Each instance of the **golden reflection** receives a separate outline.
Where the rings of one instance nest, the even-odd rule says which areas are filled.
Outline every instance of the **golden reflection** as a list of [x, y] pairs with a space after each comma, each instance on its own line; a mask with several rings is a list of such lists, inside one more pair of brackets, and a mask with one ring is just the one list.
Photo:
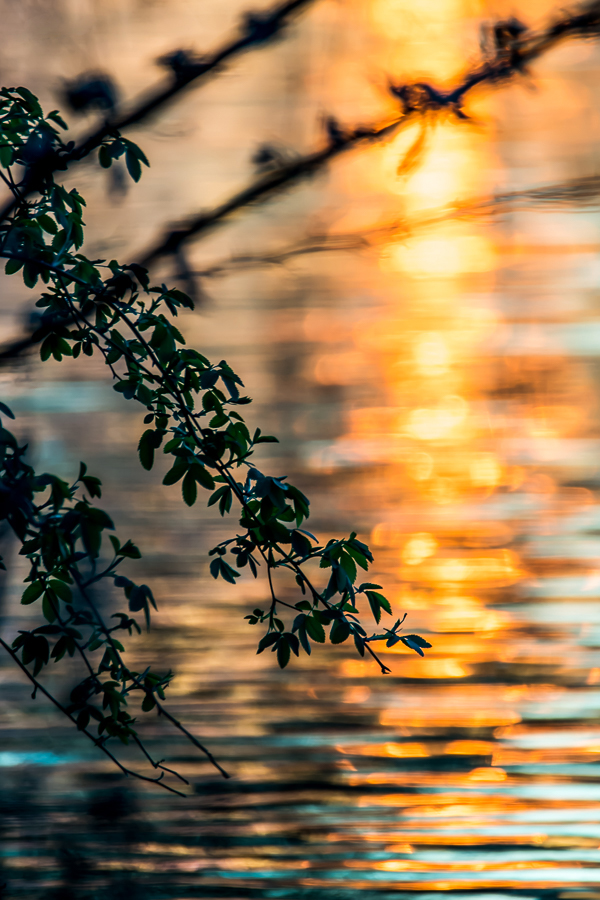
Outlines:
[[483, 709], [471, 711], [459, 708], [455, 709], [447, 709], [433, 708], [429, 710], [419, 712], [410, 710], [392, 708], [383, 710], [380, 715], [379, 719], [381, 726], [404, 726], [410, 728], [421, 728], [425, 727], [450, 728], [454, 727], [471, 728], [491, 728], [497, 726], [514, 724], [521, 722], [521, 716], [517, 711], [501, 709]]
[[466, 273], [487, 273], [494, 269], [496, 264], [496, 257], [492, 244], [485, 238], [479, 235], [454, 233], [447, 227], [444, 237], [423, 237], [411, 239], [402, 244], [390, 244], [382, 252], [380, 263], [383, 272], [403, 272], [415, 278], [454, 278]]
[[[409, 680], [408, 691], [372, 688], [368, 706], [389, 739], [345, 748], [355, 767], [339, 766], [339, 780], [365, 792], [358, 802], [366, 817], [328, 838], [354, 849], [358, 843], [384, 844], [392, 858], [345, 859], [358, 880], [361, 870], [376, 870], [389, 890], [473, 891], [474, 880], [443, 879], [443, 872], [499, 872], [475, 886], [523, 886], [526, 870], [555, 869], [580, 863], [557, 859], [470, 860], [451, 849], [489, 844], [550, 849], [599, 847], [593, 836], [558, 833], [579, 809], [593, 811], [596, 800], [578, 793], [579, 775], [552, 768], [565, 765], [596, 767], [600, 758], [600, 736], [591, 732], [577, 738], [569, 723], [563, 742], [528, 723], [570, 713], [566, 705], [572, 691], [574, 715], [595, 715], [600, 674], [596, 617], [585, 612], [584, 628], [575, 611], [582, 592], [590, 599], [598, 592], [596, 497], [597, 431], [589, 413], [598, 401], [594, 379], [562, 346], [562, 331], [580, 325], [563, 293], [563, 269], [593, 247], [566, 235], [567, 221], [528, 224], [526, 214], [497, 226], [471, 220], [436, 222], [431, 214], [426, 229], [410, 231], [411, 217], [436, 207], [451, 208], [503, 173], [486, 138], [472, 125], [443, 122], [427, 125], [422, 155], [413, 171], [398, 171], [401, 159], [420, 133], [417, 124], [386, 143], [364, 182], [386, 196], [397, 220], [406, 224], [377, 245], [379, 271], [371, 317], [347, 326], [336, 353], [321, 345], [317, 364], [320, 384], [355, 383], [341, 373], [343, 356], [357, 351], [382, 381], [384, 390], [361, 396], [346, 418], [346, 429], [339, 441], [349, 460], [374, 465], [371, 481], [381, 500], [379, 513], [368, 525], [383, 579], [398, 581], [388, 591], [394, 618], [408, 611], [408, 630], [425, 631], [434, 647], [420, 660], [401, 645], [376, 647], [397, 678]], [[396, 60], [407, 47], [406, 69], [427, 78], [450, 78], [461, 65], [460, 37], [446, 43], [436, 37], [450, 21], [462, 28], [470, 0], [373, 0], [372, 13], [376, 29], [397, 41]], [[349, 659], [339, 662], [342, 679], [375, 677], [368, 661]], [[527, 606], [533, 603], [530, 586], [549, 604], [548, 615], [531, 621]], [[449, 848], [444, 862], [418, 859], [420, 846]], [[378, 830], [378, 816], [390, 809], [401, 825]], [[345, 703], [359, 702], [358, 685], [351, 683], [342, 694]], [[579, 529], [585, 531], [590, 556], [578, 558]], [[556, 263], [568, 237], [572, 261]], [[533, 247], [548, 238], [542, 253], [532, 260]], [[367, 879], [355, 882], [357, 890], [373, 888]], [[568, 518], [569, 533], [562, 542], [561, 523]], [[537, 893], [534, 872], [526, 887]], [[451, 764], [437, 766], [441, 755]]]
[[502, 480], [503, 469], [496, 455], [488, 452], [474, 454], [471, 461], [470, 468], [470, 475], [472, 483], [477, 486], [486, 487], [492, 487], [498, 485]]
[[[420, 831], [412, 832], [404, 827], [401, 834], [390, 831], [376, 831], [366, 830], [355, 836], [347, 833], [331, 832], [325, 837], [329, 843], [352, 842], [382, 843], [386, 841], [394, 841], [385, 848], [391, 852], [408, 852], [400, 849], [404, 846], [411, 846], [415, 851], [419, 846], [427, 847], [432, 845], [449, 846], [478, 846], [481, 842], [481, 836], [477, 834], [465, 834], [457, 833], [445, 834], [441, 830], [431, 833]], [[533, 832], [528, 833], [503, 834], [486, 834], [484, 843], [492, 845], [513, 845], [555, 848], [581, 848], [596, 849], [598, 845], [598, 838], [575, 835], [548, 835], [543, 832]]]
[[485, 557], [466, 553], [462, 556], [435, 559], [423, 570], [419, 573], [422, 578], [429, 581], [446, 585], [454, 583], [472, 583], [499, 586], [513, 584], [522, 577], [522, 572], [513, 553], [508, 550], [487, 551]]
[[432, 332], [421, 335], [415, 343], [414, 353], [417, 370], [424, 375], [442, 375], [447, 372], [449, 364], [449, 351], [447, 343], [439, 333]]
[[407, 432], [415, 438], [426, 441], [431, 441], [449, 437], [464, 421], [468, 412], [468, 405], [464, 398], [454, 395], [448, 395], [441, 400], [436, 409], [415, 409], [408, 415]]
[[364, 364], [364, 359], [360, 353], [352, 351], [332, 354], [326, 354], [318, 358], [314, 368], [314, 379], [319, 383], [325, 385], [336, 385], [351, 384], [363, 379], [362, 371]]
[[408, 459], [406, 465], [406, 470], [409, 477], [418, 482], [427, 481], [433, 473], [434, 463], [433, 457], [429, 453], [418, 451], [411, 454]]
[[344, 692], [343, 702], [351, 704], [361, 704], [366, 702], [372, 694], [370, 688], [365, 685], [358, 685], [349, 689]]
[[484, 767], [475, 768], [469, 775], [469, 779], [472, 781], [483, 782], [488, 782], [492, 783], [497, 782], [504, 782], [507, 778], [507, 774], [503, 769], [496, 767], [492, 767], [488, 768]]
[[425, 75], [435, 80], [447, 78], [457, 74], [463, 62], [460, 53], [463, 45], [462, 32], [453, 27], [465, 14], [476, 15], [482, 10], [481, 0], [422, 0], [417, 4], [409, 0], [374, 0], [371, 6], [371, 19], [373, 28], [395, 48], [395, 54], [391, 57], [392, 71], [402, 73], [407, 72], [413, 78]]
[[462, 755], [491, 755], [495, 745], [491, 742], [487, 741], [465, 740], [458, 740], [449, 743], [445, 748], [444, 753], [453, 755], [455, 754]]
[[412, 535], [406, 543], [402, 552], [402, 561], [408, 565], [414, 566], [419, 564], [434, 554], [437, 548], [437, 542], [431, 534], [425, 533], [420, 533]]

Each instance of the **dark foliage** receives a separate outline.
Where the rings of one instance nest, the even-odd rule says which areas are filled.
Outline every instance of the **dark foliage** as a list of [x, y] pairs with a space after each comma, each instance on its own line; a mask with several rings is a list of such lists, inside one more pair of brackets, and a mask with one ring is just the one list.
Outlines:
[[[101, 356], [113, 377], [115, 391], [146, 408], [145, 425], [138, 447], [140, 463], [150, 471], [159, 448], [172, 459], [163, 484], [180, 484], [184, 503], [194, 506], [200, 488], [209, 491], [208, 506], [217, 505], [222, 516], [239, 509], [239, 533], [217, 545], [211, 552], [211, 574], [234, 585], [242, 570], [266, 573], [271, 601], [247, 617], [250, 623], [267, 627], [257, 651], [273, 650], [282, 669], [301, 650], [310, 655], [313, 642], [341, 643], [352, 638], [360, 655], [371, 654], [383, 672], [389, 671], [370, 645], [383, 639], [390, 646], [400, 642], [421, 655], [429, 644], [422, 637], [400, 634], [401, 622], [370, 637], [359, 620], [358, 600], [363, 596], [377, 622], [392, 608], [377, 584], [359, 582], [358, 573], [373, 562], [371, 551], [355, 534], [323, 545], [302, 527], [309, 514], [309, 500], [284, 477], [265, 476], [250, 459], [259, 445], [277, 440], [247, 427], [240, 410], [252, 401], [240, 393], [244, 383], [223, 359], [215, 364], [189, 347], [174, 322], [180, 310], [194, 308], [190, 297], [178, 289], [151, 284], [147, 270], [140, 265], [88, 259], [80, 250], [83, 242], [83, 197], [56, 182], [52, 168], [37, 168], [37, 191], [26, 200], [21, 192], [39, 158], [31, 149], [43, 145], [45, 157], [60, 159], [70, 152], [58, 129], [67, 127], [56, 110], [45, 116], [36, 97], [27, 88], [1, 89], [0, 174], [14, 197], [14, 209], [0, 224], [0, 252], [7, 275], [21, 273], [26, 286], [39, 292], [41, 360]], [[40, 625], [20, 632], [11, 645], [0, 639], [0, 644], [39, 690], [124, 772], [177, 792], [163, 777], [184, 778], [150, 756], [138, 734], [130, 706], [165, 717], [226, 775], [214, 758], [163, 705], [172, 673], [134, 672], [124, 662], [124, 638], [142, 630], [134, 615], [142, 613], [148, 627], [155, 603], [151, 589], [119, 574], [122, 561], [142, 555], [133, 543], [109, 534], [111, 555], [102, 563], [105, 533], [113, 531], [112, 519], [92, 502], [101, 496], [101, 485], [82, 462], [77, 478], [70, 484], [53, 475], [36, 473], [26, 461], [26, 450], [4, 426], [0, 431], [0, 518], [11, 527], [30, 566], [21, 603], [39, 605]], [[85, 676], [72, 691], [69, 705], [61, 704], [39, 680], [44, 667], [67, 656], [80, 658]], [[123, 156], [134, 182], [148, 162], [140, 147], [114, 131], [99, 145], [99, 161], [104, 167]], [[108, 746], [110, 741], [134, 742], [158, 774], [153, 778], [124, 766]], [[116, 611], [107, 621], [94, 601], [91, 588], [109, 582], [123, 593], [127, 611]], [[301, 598], [294, 605], [278, 598], [273, 575], [283, 568], [294, 576]], [[314, 586], [314, 568], [327, 570], [326, 586]], [[0, 416], [14, 418], [10, 409], [0, 402]]]

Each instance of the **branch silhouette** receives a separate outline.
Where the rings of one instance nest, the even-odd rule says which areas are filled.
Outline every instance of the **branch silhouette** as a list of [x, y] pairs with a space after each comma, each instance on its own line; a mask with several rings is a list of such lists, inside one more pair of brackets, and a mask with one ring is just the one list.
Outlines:
[[[329, 162], [346, 151], [382, 140], [416, 121], [433, 121], [441, 115], [451, 115], [463, 120], [467, 118], [462, 106], [465, 96], [479, 85], [504, 83], [516, 75], [526, 73], [529, 64], [566, 39], [583, 39], [600, 33], [600, 0], [594, 0], [552, 21], [538, 33], [531, 32], [515, 20], [497, 23], [493, 30], [493, 44], [480, 64], [466, 74], [458, 85], [445, 93], [426, 83], [390, 84], [390, 90], [401, 106], [400, 115], [374, 125], [360, 126], [345, 131], [332, 118], [327, 121], [328, 141], [323, 148], [289, 162], [279, 161], [279, 165], [213, 209], [190, 217], [179, 226], [167, 230], [149, 249], [137, 255], [138, 263], [147, 267], [167, 256], [173, 256], [181, 270], [182, 253], [186, 242], [203, 236], [236, 214], [257, 203], [262, 202], [324, 169]], [[137, 122], [175, 94], [181, 88], [241, 50], [260, 41], [248, 33], [214, 55], [194, 77], [184, 72], [176, 83], [142, 104], [137, 110], [112, 123], [113, 131]], [[16, 358], [46, 337], [48, 318], [41, 328], [35, 321], [28, 334], [0, 349], [0, 365]], [[280, 29], [288, 16], [310, 0], [291, 0], [260, 19], [273, 34]], [[71, 162], [88, 154], [107, 135], [105, 124], [68, 155], [63, 154], [57, 167], [66, 168]], [[591, 184], [572, 185], [571, 196], [588, 194]], [[413, 145], [400, 165], [412, 169], [415, 164]], [[15, 195], [6, 210], [0, 212], [0, 220], [22, 201]], [[320, 247], [309, 250], [305, 248], [288, 251], [291, 255], [319, 251]], [[421, 148], [424, 142], [420, 134], [416, 142]], [[189, 272], [185, 282], [193, 281]], [[559, 186], [549, 186], [550, 193]], [[345, 244], [343, 249], [351, 249], [351, 244]]]
[[[335, 233], [314, 233], [295, 243], [260, 253], [237, 254], [217, 261], [205, 268], [189, 273], [199, 279], [220, 278], [236, 271], [274, 266], [283, 266], [291, 259], [320, 253], [347, 252], [372, 248], [393, 237], [406, 238], [431, 226], [447, 221], [478, 216], [497, 216], [510, 209], [540, 206], [548, 210], [575, 206], [592, 207], [600, 205], [600, 176], [586, 176], [558, 182], [500, 193], [488, 197], [474, 198], [410, 218], [400, 218], [365, 229]], [[21, 341], [9, 346], [18, 354]]]
[[[148, 250], [137, 257], [140, 264], [149, 267], [162, 257], [179, 252], [185, 242], [203, 235], [238, 212], [258, 202], [264, 201], [320, 171], [332, 160], [344, 152], [365, 144], [372, 144], [384, 139], [419, 119], [433, 120], [443, 114], [468, 119], [462, 107], [467, 94], [479, 85], [504, 83], [516, 75], [525, 73], [529, 64], [566, 39], [596, 36], [600, 30], [600, 2], [596, 1], [580, 7], [578, 12], [567, 14], [551, 23], [539, 33], [532, 33], [514, 20], [496, 25], [494, 29], [494, 46], [488, 58], [466, 74], [458, 85], [449, 91], [442, 91], [425, 82], [396, 85], [390, 82], [390, 90], [400, 103], [401, 111], [398, 116], [374, 125], [360, 126], [345, 130], [333, 119], [327, 121], [328, 142], [325, 147], [276, 168], [211, 210], [195, 215], [163, 234]], [[414, 147], [410, 147], [400, 167], [415, 167]], [[420, 147], [424, 144], [420, 134], [416, 143]]]
[[[371, 644], [383, 640], [388, 648], [400, 644], [422, 657], [431, 644], [419, 634], [403, 634], [404, 617], [370, 635], [361, 624], [359, 605], [367, 604], [377, 625], [394, 610], [378, 584], [361, 580], [375, 557], [353, 530], [348, 538], [330, 538], [323, 544], [302, 526], [310, 516], [309, 499], [284, 476], [266, 476], [251, 459], [259, 445], [278, 441], [258, 428], [251, 432], [239, 410], [253, 401], [239, 392], [244, 383], [223, 359], [217, 365], [189, 346], [174, 322], [180, 309], [194, 309], [193, 300], [179, 289], [151, 286], [147, 270], [139, 265], [88, 259], [83, 253], [85, 200], [75, 187], [69, 192], [50, 175], [39, 181], [37, 197], [25, 200], [14, 174], [30, 167], [33, 147], [58, 155], [70, 152], [56, 127], [67, 128], [56, 110], [45, 115], [38, 99], [26, 88], [0, 88], [0, 169], [18, 204], [14, 214], [0, 224], [0, 257], [6, 259], [5, 275], [21, 273], [25, 286], [36, 291], [46, 334], [40, 350], [41, 361], [100, 357], [112, 375], [114, 391], [145, 408], [144, 426], [137, 448], [141, 467], [152, 470], [157, 450], [171, 457], [171, 467], [161, 480], [166, 487], [181, 483], [182, 501], [190, 508], [197, 502], [199, 488], [209, 492], [207, 503], [226, 517], [235, 507], [238, 519], [234, 536], [222, 540], [208, 552], [210, 575], [233, 586], [245, 567], [255, 579], [265, 571], [270, 595], [267, 609], [255, 608], [245, 620], [266, 630], [258, 641], [257, 654], [271, 648], [282, 670], [302, 651], [310, 657], [313, 644], [340, 644], [351, 639], [359, 656], [373, 658], [384, 675], [392, 672]], [[156, 712], [188, 739], [225, 778], [229, 776], [207, 748], [162, 704], [174, 673], [158, 673], [148, 666], [142, 674], [131, 670], [124, 660], [126, 635], [141, 634], [140, 623], [129, 613], [143, 613], [148, 629], [156, 602], [148, 584], [137, 584], [121, 572], [121, 563], [142, 558], [138, 546], [109, 533], [109, 555], [102, 537], [115, 529], [111, 516], [91, 502], [101, 495], [101, 483], [81, 462], [76, 480], [70, 483], [51, 473], [37, 473], [24, 459], [28, 449], [2, 423], [15, 415], [0, 401], [0, 515], [21, 543], [19, 553], [30, 563], [20, 604], [37, 604], [39, 626], [19, 630], [10, 644], [0, 639], [1, 646], [40, 692], [117, 765], [121, 772], [181, 794], [164, 780], [166, 774], [187, 785], [186, 778], [151, 755], [137, 730], [137, 712]], [[79, 657], [82, 679], [71, 689], [68, 706], [58, 700], [37, 679], [44, 668], [68, 657]], [[141, 148], [118, 134], [102, 148], [116, 157], [125, 154], [129, 174], [137, 182], [145, 157]], [[153, 778], [126, 767], [106, 745], [109, 740], [135, 744], [156, 774]], [[122, 590], [128, 611], [102, 613], [90, 588], [103, 582], [105, 588]], [[293, 604], [278, 596], [280, 575], [292, 573], [298, 594]], [[93, 719], [98, 738], [88, 729]]]
[[190, 85], [214, 73], [227, 61], [252, 48], [261, 46], [282, 32], [292, 15], [308, 5], [313, 0], [289, 0], [262, 13], [245, 13], [242, 19], [241, 34], [225, 44], [208, 57], [194, 56], [182, 50], [175, 51], [162, 58], [161, 62], [171, 70], [171, 76], [167, 84], [137, 102], [129, 112], [116, 113], [107, 117], [105, 121], [64, 154], [47, 153], [30, 167], [24, 181], [19, 187], [19, 197], [13, 196], [0, 211], [0, 222], [12, 214], [21, 201], [37, 190], [40, 177], [47, 177], [54, 172], [68, 168], [72, 164], [82, 160], [100, 147], [106, 138], [140, 123], [164, 106]]
[[[411, 218], [401, 218], [365, 229], [332, 234], [316, 233], [288, 246], [259, 253], [244, 253], [231, 256], [198, 270], [185, 269], [186, 281], [224, 277], [236, 271], [284, 265], [292, 259], [315, 254], [335, 252], [349, 252], [372, 248], [393, 237], [406, 238], [427, 228], [443, 222], [478, 216], [497, 216], [509, 209], [541, 206], [547, 209], [560, 209], [569, 206], [591, 207], [600, 205], [600, 175], [575, 178], [553, 183], [500, 193], [487, 197], [473, 198]], [[39, 343], [52, 331], [53, 323], [48, 316], [43, 321], [39, 321], [29, 334], [0, 346], [0, 365], [10, 363]]]

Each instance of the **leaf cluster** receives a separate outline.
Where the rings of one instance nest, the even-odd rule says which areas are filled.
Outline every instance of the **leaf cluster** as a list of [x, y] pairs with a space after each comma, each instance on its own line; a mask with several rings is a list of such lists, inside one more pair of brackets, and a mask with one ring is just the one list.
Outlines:
[[[366, 571], [374, 559], [367, 545], [352, 535], [323, 543], [302, 527], [309, 516], [309, 499], [284, 476], [265, 475], [253, 461], [257, 446], [277, 439], [249, 427], [241, 412], [251, 399], [243, 395], [243, 382], [224, 359], [216, 363], [188, 346], [174, 321], [182, 310], [193, 310], [192, 300], [181, 290], [151, 283], [147, 270], [138, 264], [89, 258], [82, 252], [85, 202], [75, 188], [68, 191], [54, 180], [55, 165], [47, 163], [69, 152], [53, 122], [65, 127], [57, 113], [44, 117], [35, 97], [22, 88], [2, 92], [4, 116], [0, 121], [1, 167], [17, 201], [12, 216], [0, 223], [0, 256], [6, 258], [6, 274], [21, 273], [26, 286], [39, 289], [41, 360], [100, 355], [112, 374], [114, 391], [145, 408], [144, 429], [137, 448], [142, 466], [151, 471], [159, 450], [171, 463], [162, 483], [167, 486], [180, 484], [184, 503], [193, 507], [201, 490], [209, 492], [206, 504], [217, 506], [222, 517], [236, 509], [238, 532], [211, 550], [210, 574], [234, 585], [246, 567], [254, 578], [265, 571], [269, 594], [265, 610], [256, 610], [248, 621], [267, 625], [257, 652], [272, 648], [282, 669], [301, 650], [311, 655], [311, 643], [342, 643], [352, 637], [359, 655], [371, 654], [383, 672], [390, 672], [370, 645], [381, 636], [369, 635], [361, 623], [358, 604], [364, 597], [377, 623], [393, 609], [377, 584], [357, 583], [359, 569]], [[83, 731], [96, 721], [99, 739], [139, 740], [129, 708], [131, 694], [140, 699], [142, 712], [157, 708], [166, 715], [161, 701], [170, 676], [131, 672], [123, 662], [124, 645], [114, 635], [140, 629], [132, 613], [143, 612], [148, 626], [154, 601], [150, 587], [136, 584], [117, 571], [124, 560], [140, 557], [136, 547], [109, 534], [113, 559], [100, 567], [104, 533], [114, 530], [110, 517], [90, 502], [101, 495], [100, 483], [82, 464], [77, 481], [70, 485], [55, 476], [34, 474], [12, 433], [1, 431], [3, 459], [0, 475], [0, 517], [6, 518], [21, 542], [30, 567], [23, 603], [39, 603], [43, 624], [18, 636], [12, 649], [36, 678], [50, 661], [78, 654], [87, 670], [86, 678], [76, 686], [66, 711]], [[131, 176], [137, 181], [146, 158], [141, 149], [115, 132], [105, 137], [98, 154], [104, 167], [124, 154]], [[91, 592], [108, 579], [124, 593], [129, 612], [117, 612], [115, 626], [103, 622]], [[301, 596], [294, 604], [278, 597], [274, 578], [279, 569], [292, 574]], [[418, 636], [400, 637], [398, 622], [389, 633], [419, 654], [429, 644]], [[25, 201], [18, 192], [35, 176], [38, 191]], [[44, 135], [44, 146], [34, 161], [28, 147], [37, 146], [38, 135]], [[319, 587], [314, 582], [321, 569], [329, 570], [327, 582]]]
[[[114, 534], [108, 534], [112, 558], [99, 568], [104, 533], [114, 531], [114, 525], [104, 510], [92, 505], [90, 498], [101, 497], [101, 480], [88, 474], [86, 466], [82, 462], [77, 480], [70, 484], [54, 475], [38, 473], [25, 461], [27, 446], [20, 446], [12, 432], [2, 426], [0, 421], [0, 518], [9, 524], [20, 543], [19, 554], [27, 560], [29, 569], [21, 599], [23, 605], [37, 604], [43, 624], [20, 632], [11, 645], [25, 667], [31, 665], [35, 678], [51, 662], [57, 663], [66, 656], [80, 658], [87, 672], [86, 677], [73, 688], [67, 712], [75, 717], [79, 730], [86, 730], [91, 720], [96, 722], [98, 736], [117, 737], [123, 744], [139, 739], [129, 707], [133, 700], [144, 713], [154, 709], [172, 677], [171, 673], [160, 675], [148, 669], [142, 674], [130, 670], [123, 661], [124, 646], [119, 637], [142, 631], [132, 614], [143, 611], [150, 626], [149, 606], [157, 607], [148, 585], [138, 585], [118, 572], [123, 562], [142, 558], [139, 549], [129, 540], [122, 544]], [[121, 589], [129, 610], [112, 613], [112, 623], [105, 622], [93, 598], [101, 583], [107, 588], [109, 582]], [[12, 411], [4, 404], [0, 404], [0, 413], [12, 418]]]

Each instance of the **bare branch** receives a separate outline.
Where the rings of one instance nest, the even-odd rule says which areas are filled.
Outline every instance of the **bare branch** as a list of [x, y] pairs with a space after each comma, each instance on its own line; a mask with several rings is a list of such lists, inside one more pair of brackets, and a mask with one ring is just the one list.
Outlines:
[[[145, 120], [165, 105], [190, 85], [213, 74], [226, 62], [248, 49], [261, 46], [283, 31], [291, 16], [309, 4], [313, 0], [289, 0], [263, 13], [246, 13], [243, 18], [239, 36], [232, 39], [209, 56], [195, 58], [182, 51], [177, 51], [163, 58], [163, 62], [171, 69], [171, 75], [167, 84], [137, 101], [129, 112], [116, 113], [108, 118], [68, 152], [59, 158], [55, 157], [43, 161], [43, 168], [46, 175], [84, 159], [100, 146], [104, 138], [116, 132], [121, 132]], [[19, 190], [0, 212], [0, 222], [12, 214], [20, 203], [32, 192], [36, 190], [37, 177], [28, 178], [19, 186]]]
[[[214, 263], [206, 268], [185, 273], [188, 278], [219, 278], [237, 271], [283, 265], [291, 259], [307, 255], [331, 252], [348, 252], [373, 247], [393, 237], [406, 237], [426, 228], [446, 221], [477, 216], [495, 216], [514, 208], [528, 208], [539, 205], [548, 210], [575, 206], [592, 207], [600, 205], [600, 176], [586, 176], [563, 181], [496, 194], [488, 197], [470, 199], [411, 218], [401, 218], [363, 230], [332, 234], [315, 234], [281, 249], [255, 254], [238, 254]], [[14, 360], [43, 340], [54, 324], [49, 321], [30, 334], [0, 346], [0, 365]], [[45, 267], [83, 285], [84, 281], [52, 264], [43, 263]], [[21, 254], [0, 252], [0, 258], [13, 259], [25, 259]], [[71, 321], [64, 319], [66, 325]]]
[[496, 194], [489, 197], [473, 198], [457, 203], [411, 218], [400, 218], [365, 229], [331, 234], [315, 233], [298, 242], [279, 249], [255, 254], [238, 254], [224, 259], [191, 274], [200, 279], [218, 278], [229, 275], [233, 272], [272, 266], [282, 266], [292, 259], [312, 254], [335, 252], [347, 252], [371, 248], [393, 237], [407, 237], [431, 226], [447, 221], [478, 216], [498, 216], [512, 209], [529, 209], [538, 205], [547, 210], [581, 207], [600, 207], [600, 176], [586, 176], [549, 184]]
[[[400, 100], [401, 114], [376, 125], [356, 127], [345, 131], [336, 124], [328, 127], [329, 143], [323, 148], [279, 167], [246, 187], [212, 210], [192, 216], [180, 226], [167, 231], [147, 251], [137, 258], [142, 265], [149, 266], [162, 257], [179, 252], [185, 242], [204, 234], [246, 207], [266, 200], [282, 190], [293, 186], [324, 168], [330, 161], [346, 151], [362, 145], [375, 143], [389, 137], [399, 130], [419, 119], [431, 122], [442, 114], [468, 119], [461, 107], [468, 92], [483, 84], [501, 84], [526, 71], [529, 64], [567, 38], [583, 38], [596, 35], [600, 29], [600, 0], [596, 0], [558, 19], [537, 34], [520, 29], [515, 36], [496, 46], [494, 55], [466, 74], [458, 85], [450, 91], [441, 91], [426, 83], [390, 85], [390, 91]], [[423, 144], [423, 133], [402, 161], [405, 166], [413, 166], [415, 154]]]

